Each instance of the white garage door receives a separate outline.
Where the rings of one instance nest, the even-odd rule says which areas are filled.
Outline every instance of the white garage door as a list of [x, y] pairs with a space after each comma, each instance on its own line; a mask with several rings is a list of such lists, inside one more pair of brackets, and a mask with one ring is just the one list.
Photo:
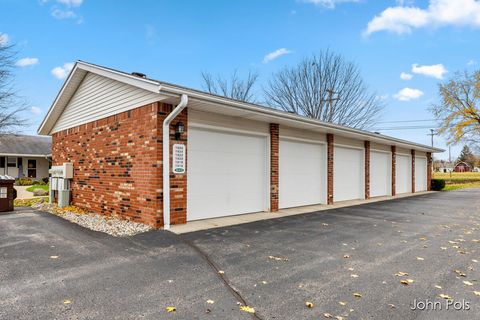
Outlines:
[[412, 188], [411, 189], [412, 182], [411, 160], [411, 156], [405, 155], [397, 154], [396, 159], [396, 194], [406, 193], [410, 193]]
[[358, 199], [364, 199], [364, 149], [357, 149], [335, 146], [334, 149], [334, 201], [338, 201]]
[[385, 152], [371, 151], [370, 156], [370, 196], [373, 197], [391, 195], [391, 153]]
[[267, 160], [268, 162], [266, 137], [219, 131], [213, 131], [196, 128], [189, 128], [187, 156], [188, 161], [187, 170], [188, 177], [187, 208], [187, 221], [263, 211], [267, 210]]
[[423, 157], [416, 157], [415, 160], [415, 190], [416, 192], [421, 191], [426, 191], [427, 189], [427, 159]]
[[279, 207], [284, 208], [325, 203], [326, 195], [326, 164], [325, 147], [321, 144], [296, 141], [281, 138], [279, 146]]

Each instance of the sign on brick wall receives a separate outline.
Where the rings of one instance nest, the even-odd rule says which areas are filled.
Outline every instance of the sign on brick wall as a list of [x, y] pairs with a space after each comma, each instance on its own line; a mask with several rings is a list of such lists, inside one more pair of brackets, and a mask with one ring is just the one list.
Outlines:
[[173, 147], [173, 160], [172, 167], [173, 173], [177, 174], [181, 174], [185, 173], [185, 145], [181, 144], [174, 144]]

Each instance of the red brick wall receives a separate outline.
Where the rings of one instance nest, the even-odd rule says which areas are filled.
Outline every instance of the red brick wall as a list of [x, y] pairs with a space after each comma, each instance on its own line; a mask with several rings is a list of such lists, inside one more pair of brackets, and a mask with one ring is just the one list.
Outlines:
[[415, 193], [415, 150], [412, 149], [411, 152], [411, 171], [411, 175], [412, 185], [411, 190], [412, 188], [412, 193]]
[[[118, 217], [159, 227], [163, 225], [162, 162], [162, 122], [172, 109], [171, 105], [160, 103], [153, 103], [148, 105], [56, 133], [52, 137], [53, 163], [73, 162], [74, 166], [74, 177], [71, 187], [73, 204], [99, 214]], [[171, 175], [171, 223], [182, 223], [186, 222], [186, 175]], [[186, 143], [187, 133], [183, 134], [179, 142], [174, 140], [174, 126], [180, 120], [188, 129], [187, 113], [185, 109], [173, 122], [171, 128], [172, 143]]]
[[396, 146], [391, 146], [392, 159], [391, 168], [392, 166], [391, 174], [392, 172], [391, 181], [391, 190], [392, 196], [395, 196], [396, 194]]
[[365, 169], [365, 199], [369, 199], [370, 197], [370, 141], [365, 141], [365, 155], [364, 159], [365, 159], [364, 163]]
[[432, 153], [428, 152], [427, 153], [427, 190], [430, 191], [431, 191], [432, 169], [433, 161], [432, 157]]
[[334, 135], [332, 134], [327, 134], [327, 204], [333, 204], [334, 190], [334, 155]]
[[270, 126], [270, 211], [274, 212], [278, 211], [279, 201], [279, 166], [279, 125], [271, 123]]

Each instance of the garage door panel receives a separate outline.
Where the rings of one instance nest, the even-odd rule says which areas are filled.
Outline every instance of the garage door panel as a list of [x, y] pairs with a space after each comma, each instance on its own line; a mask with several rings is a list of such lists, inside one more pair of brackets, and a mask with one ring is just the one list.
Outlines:
[[285, 139], [281, 139], [279, 147], [279, 208], [285, 208], [325, 203], [326, 166], [325, 147], [321, 144]]
[[406, 193], [410, 193], [412, 189], [411, 187], [412, 183], [411, 157], [412, 156], [397, 154], [396, 159], [396, 194]]
[[371, 151], [370, 158], [370, 196], [373, 197], [384, 196], [391, 195], [391, 153]]
[[334, 149], [334, 201], [339, 201], [359, 199], [364, 199], [364, 161], [363, 156], [364, 150], [335, 146]]
[[187, 156], [188, 164], [187, 221], [262, 211], [266, 209], [267, 171], [267, 143], [265, 137], [226, 132], [205, 130], [196, 128], [189, 128], [188, 152]]
[[422, 191], [426, 191], [427, 189], [427, 159], [422, 157], [416, 157], [415, 160], [415, 191], [417, 192]]

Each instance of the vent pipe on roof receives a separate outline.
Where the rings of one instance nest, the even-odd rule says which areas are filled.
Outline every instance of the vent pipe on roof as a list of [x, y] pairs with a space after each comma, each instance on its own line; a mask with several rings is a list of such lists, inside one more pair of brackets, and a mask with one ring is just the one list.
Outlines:
[[138, 72], [132, 72], [131, 74], [136, 77], [142, 78], [144, 79], [146, 78], [146, 74]]
[[181, 97], [180, 102], [165, 119], [163, 123], [163, 134], [162, 138], [163, 144], [163, 207], [163, 222], [165, 230], [170, 229], [170, 139], [169, 130], [171, 121], [187, 106], [188, 102], [188, 97], [186, 94], [182, 94]]

